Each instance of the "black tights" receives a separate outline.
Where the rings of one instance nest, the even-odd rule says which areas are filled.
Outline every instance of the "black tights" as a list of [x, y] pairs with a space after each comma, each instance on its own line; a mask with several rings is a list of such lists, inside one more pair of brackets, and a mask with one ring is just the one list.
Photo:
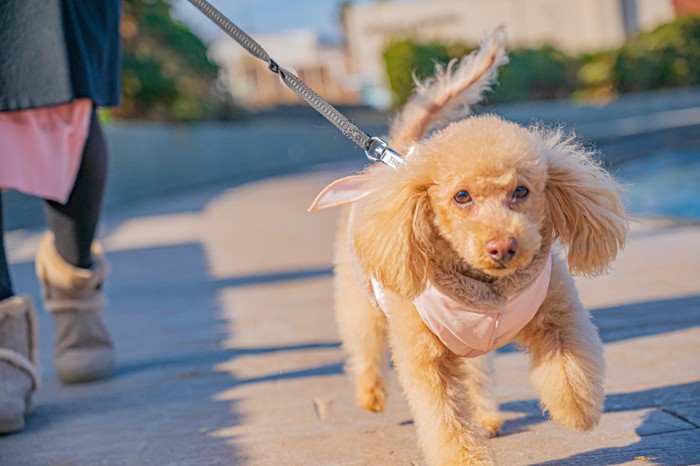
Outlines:
[[[107, 174], [107, 149], [104, 137], [95, 111], [92, 112], [89, 134], [83, 151], [81, 163], [73, 189], [65, 205], [52, 201], [46, 201], [45, 210], [48, 226], [55, 236], [55, 244], [57, 252], [67, 263], [80, 268], [88, 268], [92, 266], [91, 249], [101, 208]], [[2, 198], [0, 195], [0, 300], [14, 295], [3, 241], [4, 233], [2, 215]]]

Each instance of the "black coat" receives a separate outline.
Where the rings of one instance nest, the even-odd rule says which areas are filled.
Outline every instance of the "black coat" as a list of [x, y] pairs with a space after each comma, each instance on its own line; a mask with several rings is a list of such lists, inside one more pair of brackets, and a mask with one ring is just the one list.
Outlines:
[[0, 0], [0, 111], [19, 110], [66, 103], [78, 98], [88, 98], [100, 106], [117, 105], [120, 94], [120, 59], [119, 32], [120, 0]]

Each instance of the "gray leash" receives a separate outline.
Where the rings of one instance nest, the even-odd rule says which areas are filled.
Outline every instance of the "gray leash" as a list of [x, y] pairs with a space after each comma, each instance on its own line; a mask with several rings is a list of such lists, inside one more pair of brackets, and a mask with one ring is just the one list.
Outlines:
[[383, 163], [395, 169], [404, 162], [401, 155], [388, 147], [388, 143], [380, 138], [371, 136], [362, 130], [310, 88], [293, 73], [279, 66], [257, 42], [225, 16], [206, 0], [188, 0], [199, 10], [250, 53], [254, 56], [266, 62], [270, 70], [279, 75], [281, 80], [294, 92], [341, 131], [346, 137], [363, 149], [370, 160]]

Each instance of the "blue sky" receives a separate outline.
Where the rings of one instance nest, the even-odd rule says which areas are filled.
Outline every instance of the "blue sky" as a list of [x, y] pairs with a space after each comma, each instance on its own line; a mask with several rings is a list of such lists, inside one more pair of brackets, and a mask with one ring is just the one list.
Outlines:
[[[338, 19], [341, 0], [209, 0], [213, 5], [240, 27], [250, 34], [263, 33], [271, 33], [300, 28], [310, 28], [318, 32], [324, 39], [339, 40], [342, 34]], [[196, 9], [186, 0], [171, 0], [176, 16], [187, 24], [207, 42], [219, 36], [219, 30], [200, 12]], [[367, 3], [372, 0], [353, 0], [353, 3]]]

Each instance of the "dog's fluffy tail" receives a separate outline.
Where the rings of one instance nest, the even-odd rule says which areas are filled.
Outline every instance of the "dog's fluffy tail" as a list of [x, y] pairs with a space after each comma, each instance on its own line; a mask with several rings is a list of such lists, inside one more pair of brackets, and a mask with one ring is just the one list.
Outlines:
[[402, 151], [430, 130], [468, 115], [471, 107], [481, 101], [483, 95], [491, 86], [497, 76], [498, 68], [509, 61], [505, 46], [506, 42], [505, 28], [501, 26], [482, 40], [479, 49], [460, 59], [452, 59], [447, 66], [436, 65], [436, 74], [423, 82], [416, 82], [416, 91], [391, 125], [392, 146]]

